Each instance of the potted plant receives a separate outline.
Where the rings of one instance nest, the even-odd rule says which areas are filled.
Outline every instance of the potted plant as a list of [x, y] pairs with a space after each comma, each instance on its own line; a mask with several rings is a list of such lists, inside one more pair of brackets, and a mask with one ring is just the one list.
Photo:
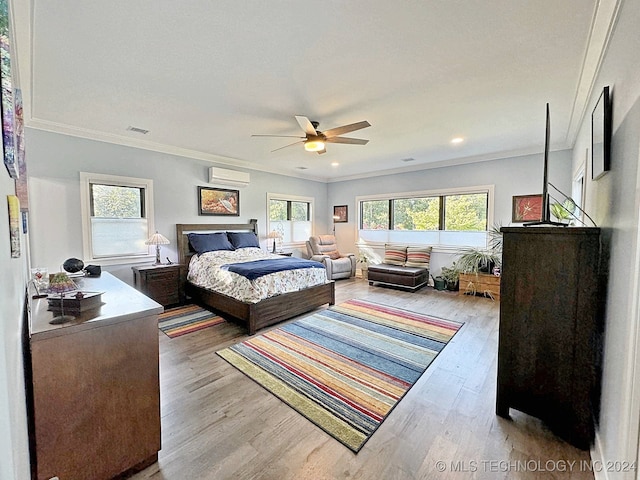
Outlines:
[[574, 217], [574, 213], [576, 208], [576, 205], [572, 199], [568, 198], [561, 204], [555, 201], [550, 207], [550, 212], [560, 223], [564, 223], [569, 224]]
[[478, 274], [479, 272], [492, 273], [494, 267], [501, 265], [501, 257], [499, 252], [493, 249], [486, 249], [468, 248], [460, 251], [460, 253], [457, 262], [457, 271], [464, 273]]
[[367, 280], [368, 276], [368, 269], [369, 257], [367, 253], [363, 251], [360, 251], [358, 260], [362, 274], [363, 279]]
[[459, 286], [459, 271], [456, 266], [455, 261], [451, 267], [441, 267], [441, 276], [444, 280], [446, 284], [446, 288], [449, 290], [454, 291], [458, 290]]

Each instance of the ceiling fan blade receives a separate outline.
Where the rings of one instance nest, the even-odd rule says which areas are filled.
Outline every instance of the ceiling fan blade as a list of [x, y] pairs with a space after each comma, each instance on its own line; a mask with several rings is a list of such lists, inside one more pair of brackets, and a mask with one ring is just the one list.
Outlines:
[[271, 151], [272, 153], [285, 148], [295, 145], [299, 144], [304, 143], [305, 140], [301, 140], [284, 146]]
[[262, 134], [253, 134], [250, 136], [255, 137], [270, 137], [289, 138], [295, 138], [304, 139], [307, 138], [302, 136], [296, 135], [282, 135]]
[[312, 124], [307, 117], [303, 116], [300, 116], [296, 115], [295, 117], [303, 131], [305, 131], [306, 134], [316, 136], [317, 134], [316, 130], [315, 129]]
[[322, 132], [327, 138], [332, 137], [362, 129], [371, 126], [368, 121], [362, 121], [356, 123], [334, 128], [326, 131]]
[[367, 144], [369, 140], [353, 138], [345, 137], [330, 137], [325, 140], [325, 142], [330, 143], [340, 143], [344, 144], [363, 145]]
[[326, 152], [326, 148], [323, 148], [323, 149], [316, 152], [316, 153], [321, 154], [327, 153]]

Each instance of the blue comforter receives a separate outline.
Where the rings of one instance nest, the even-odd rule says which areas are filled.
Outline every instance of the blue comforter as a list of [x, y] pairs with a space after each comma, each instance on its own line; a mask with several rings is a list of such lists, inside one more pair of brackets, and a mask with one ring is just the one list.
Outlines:
[[292, 257], [284, 257], [276, 259], [266, 259], [247, 262], [237, 263], [223, 265], [219, 267], [243, 276], [250, 280], [253, 280], [262, 276], [273, 273], [282, 271], [307, 268], [325, 268], [323, 264], [319, 262]]

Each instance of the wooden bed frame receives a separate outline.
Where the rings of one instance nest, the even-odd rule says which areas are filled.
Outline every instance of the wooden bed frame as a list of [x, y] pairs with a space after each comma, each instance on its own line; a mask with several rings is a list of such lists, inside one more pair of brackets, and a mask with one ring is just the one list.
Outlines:
[[256, 303], [246, 303], [229, 296], [196, 286], [186, 280], [189, 262], [195, 253], [191, 248], [187, 237], [187, 233], [226, 231], [250, 231], [258, 235], [257, 220], [252, 218], [247, 224], [177, 224], [176, 228], [180, 270], [181, 291], [190, 296], [197, 302], [205, 305], [246, 325], [250, 336], [258, 330], [309, 311], [325, 304], [333, 305], [335, 301], [335, 282], [331, 281], [301, 290], [273, 296]]

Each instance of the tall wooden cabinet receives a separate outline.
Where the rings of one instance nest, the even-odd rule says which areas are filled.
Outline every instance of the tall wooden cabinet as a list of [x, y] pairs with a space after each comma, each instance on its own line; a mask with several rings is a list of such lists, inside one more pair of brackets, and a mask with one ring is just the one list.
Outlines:
[[30, 420], [30, 438], [32, 450], [32, 478], [49, 479], [56, 476], [62, 480], [109, 479], [127, 470], [141, 468], [155, 461], [160, 447], [159, 359], [157, 317], [164, 307], [107, 273], [98, 278], [83, 278], [75, 280], [81, 290], [102, 292], [102, 306], [79, 313], [74, 321], [60, 325], [50, 325], [54, 313], [48, 310], [47, 298], [30, 301], [31, 316], [26, 337], [28, 407]]
[[579, 448], [587, 449], [594, 439], [593, 417], [599, 403], [600, 364], [602, 328], [600, 311], [599, 272], [600, 231], [596, 228], [531, 227], [503, 227], [503, 254], [501, 290], [496, 413], [507, 418], [511, 407], [544, 420], [555, 433]]

